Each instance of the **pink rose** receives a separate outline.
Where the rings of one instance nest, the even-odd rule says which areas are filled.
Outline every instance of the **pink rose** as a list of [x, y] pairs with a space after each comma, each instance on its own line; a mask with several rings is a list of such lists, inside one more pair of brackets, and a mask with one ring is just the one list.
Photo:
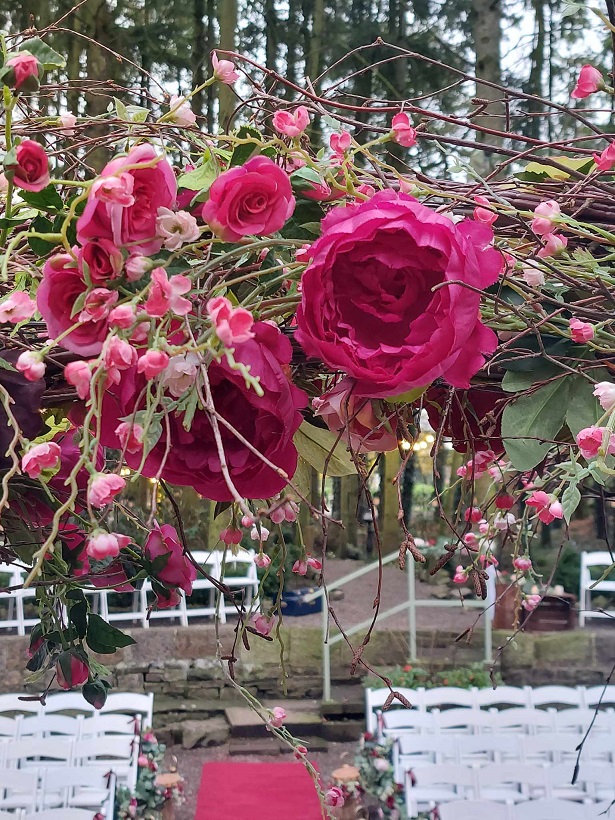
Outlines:
[[596, 92], [605, 86], [601, 72], [590, 64], [586, 64], [581, 67], [580, 73], [575, 86], [571, 94], [572, 99], [583, 99]]
[[32, 351], [23, 351], [18, 358], [15, 367], [28, 381], [35, 382], [43, 378], [46, 370], [46, 366], [39, 353]]
[[36, 310], [36, 304], [26, 292], [22, 291], [15, 291], [0, 303], [0, 323], [9, 322], [15, 324], [30, 319]]
[[599, 170], [605, 172], [612, 170], [615, 165], [615, 142], [610, 142], [608, 146], [602, 151], [600, 155], [596, 154], [593, 155], [594, 161]]
[[89, 675], [89, 669], [87, 664], [80, 654], [70, 650], [62, 653], [59, 658], [56, 664], [56, 680], [61, 689], [67, 690], [87, 682]]
[[113, 280], [120, 277], [124, 263], [124, 259], [121, 252], [110, 239], [101, 238], [87, 242], [78, 252], [78, 264], [86, 279], [86, 270], [91, 282], [95, 285], [103, 285], [109, 280]]
[[[289, 382], [285, 372], [291, 357], [291, 345], [275, 326], [260, 322], [252, 326], [256, 337], [236, 346], [234, 359], [250, 368], [251, 375], [259, 378], [264, 394], [259, 397], [253, 389], [247, 389], [242, 374], [230, 368], [226, 360], [210, 362], [208, 369], [214, 404], [218, 412], [259, 451], [287, 474], [292, 475], [296, 469], [297, 453], [292, 438], [303, 418], [298, 410], [305, 405], [305, 395]], [[207, 414], [198, 407], [188, 431], [183, 428], [183, 412], [169, 414], [161, 435], [144, 462], [143, 474], [149, 477], [158, 475], [173, 484], [193, 487], [206, 498], [231, 501], [232, 497], [220, 472], [220, 461]], [[265, 498], [279, 493], [287, 482], [238, 441], [232, 432], [221, 426], [220, 430], [231, 477], [242, 497]], [[145, 408], [144, 389], [147, 383], [145, 376], [138, 373], [138, 366], [122, 371], [120, 384], [109, 388], [103, 397], [100, 441], [106, 446], [120, 449], [115, 430], [120, 421]], [[138, 468], [142, 455], [125, 453], [127, 466]], [[195, 354], [186, 354], [196, 359], [194, 373], [186, 378], [187, 387], [193, 386], [200, 362]], [[166, 390], [169, 394], [171, 385], [164, 380]], [[173, 357], [185, 362], [188, 356]], [[167, 434], [171, 440], [167, 454]]]
[[43, 67], [39, 62], [35, 56], [26, 51], [23, 51], [9, 57], [6, 61], [5, 66], [0, 75], [0, 80], [16, 91], [36, 92], [39, 87], [39, 80], [43, 73]]
[[16, 151], [17, 164], [4, 169], [13, 174], [13, 182], [16, 187], [32, 192], [38, 192], [46, 188], [50, 181], [48, 157], [43, 147], [33, 140], [25, 139], [17, 146]]
[[491, 204], [487, 198], [483, 196], [475, 196], [474, 199], [478, 207], [474, 208], [473, 215], [474, 219], [489, 225], [493, 224], [498, 218], [498, 214], [491, 209]]
[[83, 304], [83, 308], [79, 314], [78, 319], [81, 322], [90, 322], [99, 323], [107, 319], [114, 304], [117, 302], [119, 295], [117, 291], [113, 291], [106, 288], [96, 288], [88, 292]]
[[125, 329], [132, 327], [136, 320], [135, 312], [133, 306], [129, 304], [122, 304], [112, 309], [109, 314], [108, 319], [109, 326], [110, 325]]
[[412, 127], [411, 122], [408, 116], [405, 112], [398, 112], [392, 119], [392, 137], [395, 142], [405, 147], [411, 147], [416, 144], [416, 130]]
[[236, 242], [246, 235], [267, 236], [279, 231], [294, 212], [295, 204], [289, 179], [285, 172], [270, 159], [264, 156], [256, 156], [241, 166], [231, 168], [219, 176], [211, 186], [208, 200], [203, 207], [202, 216], [214, 232], [227, 242]]
[[415, 387], [424, 387], [440, 376], [456, 387], [468, 388], [470, 379], [484, 364], [486, 354], [492, 352], [498, 343], [495, 334], [480, 322], [480, 294], [460, 285], [433, 288], [457, 279], [482, 290], [497, 280], [502, 264], [500, 253], [489, 246], [493, 235], [488, 226], [467, 219], [457, 225], [408, 196], [388, 190], [376, 193], [371, 199], [359, 205], [334, 208], [322, 222], [323, 234], [311, 247], [312, 260], [301, 278], [302, 300], [297, 312], [297, 339], [308, 355], [321, 359], [334, 370], [342, 370], [357, 380], [356, 396], [382, 397], [395, 396]]
[[172, 95], [169, 103], [170, 113], [170, 120], [181, 127], [191, 127], [196, 121], [196, 115], [192, 110], [189, 101], [184, 98]]
[[549, 233], [542, 238], [545, 240], [545, 245], [537, 252], [536, 256], [539, 258], [547, 258], [558, 255], [564, 251], [568, 243], [568, 238], [561, 234]]
[[513, 567], [518, 571], [524, 573], [532, 569], [532, 560], [528, 557], [523, 556], [519, 556], [513, 559]]
[[119, 440], [123, 450], [130, 453], [136, 453], [141, 451], [143, 447], [143, 435], [144, 431], [142, 426], [137, 423], [125, 422], [121, 422], [115, 430], [115, 433]]
[[225, 59], [219, 60], [215, 51], [212, 56], [213, 75], [217, 80], [226, 84], [231, 85], [239, 79], [239, 75], [235, 69], [235, 66], [233, 62]]
[[536, 594], [525, 595], [522, 603], [522, 607], [527, 611], [532, 611], [537, 608], [542, 599], [540, 594]]
[[570, 334], [572, 340], [577, 343], [584, 343], [594, 338], [595, 332], [593, 325], [587, 322], [586, 322], [574, 317], [569, 320]]
[[[81, 274], [73, 257], [67, 252], [50, 257], [45, 263], [43, 269], [43, 277], [37, 292], [37, 303], [38, 309], [46, 323], [49, 337], [56, 338], [78, 322], [77, 317], [72, 315], [74, 306], [78, 298], [87, 291], [87, 285]], [[97, 355], [101, 350], [103, 342], [107, 335], [108, 325], [103, 315], [100, 321], [87, 321], [82, 323], [61, 340], [60, 344], [65, 348], [83, 356]]]
[[90, 366], [86, 361], [76, 361], [66, 364], [64, 371], [64, 377], [68, 383], [76, 388], [79, 398], [83, 400], [89, 397], [90, 391], [90, 385], [92, 374]]
[[191, 561], [187, 558], [179, 541], [177, 531], [170, 525], [161, 525], [155, 524], [153, 529], [149, 534], [144, 545], [144, 554], [152, 562], [160, 556], [169, 556], [163, 569], [156, 573], [155, 577], [161, 582], [171, 587], [180, 588], [189, 596], [192, 591], [192, 585], [197, 576], [197, 570]]
[[317, 416], [321, 416], [329, 428], [336, 435], [343, 430], [342, 440], [349, 442], [354, 452], [384, 452], [397, 449], [398, 443], [396, 428], [395, 413], [389, 409], [388, 413], [384, 403], [354, 395], [354, 381], [346, 377], [332, 389], [311, 401]]
[[[576, 436], [576, 441], [582, 456], [587, 459], [593, 458], [598, 455], [607, 431], [605, 427], [592, 426], [582, 429]], [[615, 454], [615, 434], [611, 433], [607, 438], [607, 454]]]
[[338, 156], [343, 156], [350, 147], [351, 145], [351, 137], [350, 133], [346, 131], [342, 131], [341, 133], [335, 133], [331, 134], [329, 142], [332, 151]]
[[534, 233], [541, 236], [552, 233], [555, 228], [555, 224], [552, 220], [561, 215], [561, 210], [559, 204], [553, 200], [549, 200], [540, 203], [534, 210], [534, 219], [532, 220], [531, 227]]
[[126, 482], [121, 476], [114, 474], [98, 473], [91, 479], [88, 490], [88, 500], [91, 505], [98, 508], [105, 506], [111, 503], [114, 499], [124, 488]]
[[[158, 155], [150, 144], [140, 144], [130, 150], [128, 155], [116, 158], [106, 165], [101, 174], [102, 179], [110, 178], [121, 179], [122, 175], [132, 178], [132, 190], [125, 193], [134, 201], [127, 206], [109, 194], [104, 199], [97, 195], [96, 183], [90, 190], [86, 207], [77, 222], [77, 239], [82, 245], [89, 240], [103, 238], [112, 241], [118, 247], [130, 246], [130, 252], [151, 255], [161, 250], [162, 242], [156, 231], [156, 221], [159, 207], [173, 208], [177, 193], [176, 178], [167, 159]], [[137, 164], [145, 167], [130, 168]]]
[[345, 802], [344, 794], [341, 788], [336, 786], [333, 786], [327, 790], [324, 797], [324, 801], [326, 806], [334, 808], [343, 807]]
[[280, 133], [286, 136], [293, 137], [297, 137], [305, 131], [310, 121], [308, 110], [305, 106], [299, 106], [292, 111], [285, 110], [277, 111], [273, 117], [273, 127]]
[[271, 716], [268, 721], [269, 725], [274, 728], [281, 728], [283, 724], [287, 717], [285, 710], [281, 707], [274, 707], [271, 711]]
[[27, 473], [29, 477], [34, 479], [38, 478], [43, 470], [53, 468], [58, 465], [61, 454], [61, 450], [58, 444], [50, 442], [33, 445], [22, 458], [21, 465], [23, 472]]
[[226, 297], [215, 297], [207, 302], [206, 308], [209, 316], [216, 328], [216, 332], [219, 338], [225, 346], [230, 347], [253, 338], [254, 334], [251, 329], [254, 322], [252, 314], [244, 308], [234, 307]]

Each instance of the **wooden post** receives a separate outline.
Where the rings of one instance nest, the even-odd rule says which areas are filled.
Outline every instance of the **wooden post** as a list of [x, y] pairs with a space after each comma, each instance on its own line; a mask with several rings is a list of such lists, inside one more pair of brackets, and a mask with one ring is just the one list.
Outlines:
[[393, 451], [385, 454], [384, 485], [381, 489], [381, 500], [378, 515], [378, 522], [383, 549], [383, 553], [387, 554], [399, 549], [402, 539], [402, 533], [398, 518], [399, 509], [398, 490], [397, 485], [393, 483], [401, 466], [401, 460], [398, 451]]

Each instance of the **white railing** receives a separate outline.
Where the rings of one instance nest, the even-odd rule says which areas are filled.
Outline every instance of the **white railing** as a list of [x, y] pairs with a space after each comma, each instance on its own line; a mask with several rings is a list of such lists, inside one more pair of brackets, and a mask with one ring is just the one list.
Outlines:
[[[484, 613], [484, 657], [486, 662], [492, 662], [492, 618], [495, 599], [495, 585], [492, 571], [487, 585], [488, 595], [486, 600], [449, 600], [417, 599], [415, 592], [415, 563], [409, 555], [406, 564], [407, 590], [407, 600], [379, 613], [377, 623], [406, 610], [408, 614], [408, 634], [409, 660], [414, 663], [417, 659], [417, 642], [416, 609], [420, 607], [445, 608], [469, 608], [482, 609]], [[306, 603], [314, 601], [319, 597], [323, 598], [322, 606], [323, 666], [323, 701], [331, 700], [331, 647], [344, 639], [341, 633], [330, 634], [329, 614], [325, 595], [362, 576], [377, 570], [379, 566], [398, 560], [398, 553], [392, 553], [383, 557], [381, 562], [375, 561], [339, 579], [327, 584], [326, 589], [322, 588], [304, 597]], [[368, 628], [372, 622], [372, 617], [360, 623], [344, 629], [345, 635], [349, 637]]]

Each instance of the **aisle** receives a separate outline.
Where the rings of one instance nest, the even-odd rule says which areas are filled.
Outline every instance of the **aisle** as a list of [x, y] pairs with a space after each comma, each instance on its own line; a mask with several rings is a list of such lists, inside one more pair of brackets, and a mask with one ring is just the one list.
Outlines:
[[320, 805], [312, 780], [301, 763], [262, 763], [213, 762], [204, 764], [194, 820], [322, 820]]

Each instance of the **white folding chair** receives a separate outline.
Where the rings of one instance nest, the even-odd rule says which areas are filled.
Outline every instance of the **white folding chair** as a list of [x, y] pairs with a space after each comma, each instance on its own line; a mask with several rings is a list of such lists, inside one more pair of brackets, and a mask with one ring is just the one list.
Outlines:
[[549, 706], [553, 707], [558, 706], [568, 706], [578, 708], [584, 706], [584, 692], [582, 687], [577, 687], [555, 686], [546, 686], [536, 687], [531, 690], [531, 706], [535, 708]]
[[[36, 602], [36, 588], [30, 587], [25, 589], [22, 587], [10, 593], [11, 598], [15, 608], [15, 613], [17, 621], [17, 629], [18, 635], [23, 636], [26, 634], [26, 629], [40, 622], [38, 615], [38, 608]], [[29, 570], [13, 567], [10, 585], [15, 586], [23, 585], [29, 573]], [[36, 610], [36, 615], [30, 615], [26, 613], [26, 606], [28, 605]]]
[[126, 735], [133, 736], [139, 732], [140, 720], [137, 716], [128, 714], [95, 714], [93, 717], [84, 719], [81, 725], [80, 739], [84, 739], [98, 736], [119, 735]]
[[42, 713], [43, 708], [39, 700], [20, 700], [21, 694], [17, 693], [0, 694], [0, 715], [13, 716], [23, 714], [37, 714]]
[[[590, 796], [587, 787], [587, 782], [584, 777], [584, 770], [590, 767], [583, 765], [580, 768], [579, 777], [575, 784], [572, 783], [575, 765], [573, 761], [557, 764], [547, 767], [549, 782], [549, 796], [554, 799], [578, 801], [582, 801], [587, 800]], [[615, 775], [615, 772], [609, 767], [612, 779]]]
[[106, 773], [110, 771], [114, 772], [119, 783], [133, 788], [136, 782], [139, 745], [138, 738], [127, 736], [116, 735], [105, 737], [97, 737], [75, 742], [73, 759], [76, 766], [86, 766], [92, 770], [101, 770]]
[[39, 771], [35, 769], [26, 770], [8, 769], [2, 768], [0, 772], [0, 809], [9, 810], [26, 809], [34, 812], [37, 804], [39, 781]]
[[422, 712], [417, 710], [401, 709], [394, 709], [382, 713], [383, 733], [384, 737], [396, 737], [407, 734], [423, 734], [437, 730], [437, 722], [436, 718], [438, 714], [436, 710], [429, 712]]
[[[258, 596], [259, 582], [256, 564], [254, 563], [255, 551], [240, 548], [235, 555], [230, 549], [220, 554], [220, 569], [222, 582], [232, 590], [236, 590], [235, 597], [237, 604], [247, 610], [252, 606], [258, 606]], [[221, 601], [221, 607], [226, 615], [231, 615], [237, 612], [236, 606], [224, 596]]]
[[80, 734], [83, 716], [79, 715], [74, 717], [60, 714], [43, 714], [39, 715], [24, 717], [20, 722], [19, 731], [19, 738], [32, 737], [38, 737], [45, 738], [53, 736], [67, 736], [73, 738], [78, 738]]
[[81, 766], [58, 769], [43, 769], [41, 773], [41, 795], [39, 802], [42, 808], [48, 808], [67, 807], [89, 809], [94, 813], [100, 811], [109, 801], [111, 792], [115, 790], [115, 782], [114, 775], [95, 769]]
[[0, 820], [22, 820], [23, 816], [22, 812], [17, 810], [18, 811], [4, 811], [0, 810]]
[[[98, 592], [100, 593], [100, 602], [101, 616], [105, 621], [112, 622], [125, 621], [140, 622], [142, 626], [146, 625], [146, 609], [144, 610], [142, 604], [142, 597], [139, 590], [120, 592], [110, 589], [99, 588]], [[125, 602], [125, 606], [118, 607], [118, 602]]]
[[6, 744], [4, 763], [7, 769], [29, 769], [54, 768], [69, 764], [73, 757], [73, 739], [68, 739], [64, 737], [51, 737], [39, 738], [31, 737]]
[[567, 733], [570, 732], [575, 733], [584, 732], [592, 725], [591, 733], [600, 733], [607, 732], [611, 733], [615, 731], [615, 714], [612, 710], [606, 711], [599, 711], [597, 716], [594, 709], [582, 708], [577, 709], [573, 708], [553, 712], [553, 719], [554, 731]]
[[438, 732], [446, 734], [462, 734], [467, 735], [476, 734], [487, 732], [492, 733], [494, 722], [492, 714], [488, 712], [472, 708], [454, 708], [436, 712], [435, 719]]
[[[379, 722], [382, 723], [382, 707], [387, 700], [391, 691], [387, 688], [372, 689], [368, 687], [365, 691], [365, 710], [367, 731], [373, 734], [379, 734]], [[421, 709], [420, 698], [420, 690], [415, 690], [407, 688], [395, 688], [396, 691], [417, 709]], [[394, 700], [392, 705], [402, 706], [398, 700]]]
[[520, 736], [508, 735], [494, 735], [484, 734], [482, 735], [460, 735], [454, 738], [457, 749], [457, 762], [462, 764], [481, 763], [500, 763], [513, 761], [520, 762], [523, 758], [523, 749]]
[[[477, 797], [477, 771], [474, 767], [455, 764], [438, 764], [436, 765], [420, 765], [409, 774], [406, 789], [406, 796], [407, 812], [409, 817], [415, 816], [419, 809], [430, 809], [437, 805], [461, 799], [473, 799]], [[414, 780], [414, 785], [409, 785]]]
[[519, 707], [490, 713], [493, 718], [493, 732], [535, 735], [541, 732], [551, 732], [555, 731], [554, 720], [555, 714], [553, 710], [544, 710]]
[[456, 707], [477, 708], [476, 697], [478, 689], [474, 688], [470, 689], [465, 689], [454, 687], [434, 687], [436, 688], [424, 690], [422, 701], [422, 708], [427, 709], [440, 708], [444, 706], [451, 707]]
[[440, 820], [512, 820], [512, 806], [491, 801], [475, 800], [467, 800], [465, 801], [455, 801], [448, 803], [444, 803], [438, 807], [438, 813]]
[[599, 552], [581, 552], [581, 559], [579, 609], [579, 626], [584, 627], [586, 619], [611, 617], [605, 612], [599, 612], [592, 609], [592, 593], [602, 594], [606, 592], [615, 592], [615, 576], [612, 572], [606, 579], [597, 583], [592, 579], [591, 568], [597, 568], [596, 578], [601, 577], [602, 573], [610, 567], [613, 562], [609, 552], [603, 551]]
[[590, 765], [581, 765], [580, 770], [580, 776], [587, 786], [588, 792], [596, 799], [602, 801], [613, 801], [615, 798], [615, 768], [611, 765], [601, 765], [593, 763]]
[[476, 695], [476, 705], [480, 708], [489, 708], [498, 707], [499, 710], [503, 707], [530, 707], [531, 687], [527, 686], [523, 687], [516, 687], [503, 685], [496, 688], [485, 688], [477, 690]]
[[100, 710], [99, 715], [114, 713], [126, 714], [131, 716], [138, 715], [142, 715], [142, 720], [141, 724], [143, 728], [151, 728], [153, 720], [153, 709], [154, 697], [153, 693], [144, 694], [120, 692], [112, 692], [108, 696], [104, 705]]
[[524, 761], [528, 764], [557, 764], [571, 759], [576, 756], [576, 749], [582, 737], [571, 733], [542, 733], [534, 736], [526, 736], [522, 738]]
[[54, 809], [47, 809], [34, 813], [25, 814], [21, 820], [92, 820], [92, 810], [71, 808], [56, 808]]
[[19, 716], [12, 718], [0, 716], [0, 738], [9, 740], [18, 738], [19, 733], [19, 727], [21, 720]]
[[615, 685], [609, 685], [607, 686], [601, 686], [587, 687], [584, 691], [584, 704], [587, 708], [594, 709], [600, 704], [601, 708], [615, 707]]
[[395, 781], [403, 785], [406, 781], [407, 772], [413, 771], [415, 767], [432, 764], [457, 763], [457, 749], [455, 744], [451, 742], [451, 738], [440, 735], [405, 735], [398, 738], [393, 747], [393, 761]]
[[571, 801], [554, 799], [542, 799], [526, 802], [514, 808], [513, 820], [587, 820], [586, 807], [577, 803]]
[[[218, 605], [219, 594], [214, 583], [199, 573], [192, 586], [192, 595], [185, 600], [185, 615], [187, 623], [190, 618], [203, 617], [218, 617], [221, 623], [226, 623], [226, 610], [222, 599]], [[216, 550], [210, 552], [198, 551], [192, 553], [192, 557], [207, 574], [217, 581], [221, 581], [221, 552]], [[205, 604], [202, 600], [203, 596], [208, 600]]]
[[80, 692], [59, 692], [47, 697], [45, 706], [42, 708], [41, 713], [47, 715], [65, 712], [75, 713], [87, 715], [92, 715], [95, 711], [94, 707], [88, 703]]
[[477, 771], [478, 795], [481, 799], [512, 803], [526, 801], [532, 798], [549, 796], [549, 782], [546, 768], [539, 766], [516, 762], [488, 764], [480, 767]]

